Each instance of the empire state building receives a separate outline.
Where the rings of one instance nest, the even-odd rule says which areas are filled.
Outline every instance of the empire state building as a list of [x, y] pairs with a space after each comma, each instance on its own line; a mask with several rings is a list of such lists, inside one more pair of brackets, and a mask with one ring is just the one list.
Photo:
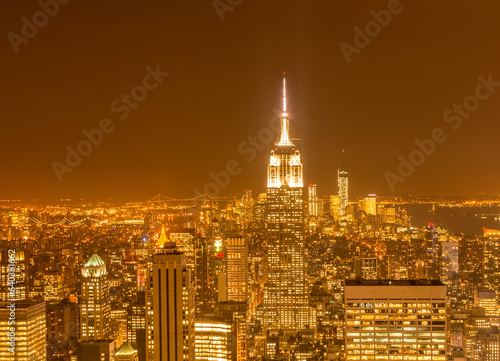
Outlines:
[[303, 329], [308, 325], [309, 307], [309, 299], [305, 275], [303, 180], [303, 171], [299, 151], [292, 142], [289, 131], [289, 117], [287, 113], [286, 82], [284, 77], [283, 82], [283, 111], [281, 117], [281, 133], [271, 153], [270, 160], [267, 170], [268, 179], [267, 186], [267, 226], [268, 248], [268, 280], [264, 302], [264, 326], [270, 330], [297, 331]]

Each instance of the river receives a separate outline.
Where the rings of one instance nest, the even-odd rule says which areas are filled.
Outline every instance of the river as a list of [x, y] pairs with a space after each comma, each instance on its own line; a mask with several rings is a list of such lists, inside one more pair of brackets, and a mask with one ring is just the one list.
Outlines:
[[500, 206], [485, 206], [463, 207], [444, 207], [436, 206], [434, 213], [429, 212], [432, 208], [432, 204], [408, 204], [399, 206], [408, 209], [408, 213], [412, 218], [412, 226], [423, 226], [429, 223], [434, 223], [443, 227], [453, 233], [463, 233], [471, 236], [483, 234], [483, 228], [500, 229], [500, 221], [495, 219], [495, 217], [500, 217]]

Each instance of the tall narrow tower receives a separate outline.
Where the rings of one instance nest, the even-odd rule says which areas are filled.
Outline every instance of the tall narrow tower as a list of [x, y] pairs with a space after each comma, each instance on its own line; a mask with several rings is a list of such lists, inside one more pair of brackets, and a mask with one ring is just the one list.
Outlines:
[[311, 217], [316, 217], [319, 215], [318, 210], [317, 184], [309, 184], [308, 191], [308, 211], [309, 209], [308, 215]]
[[[348, 205], [348, 170], [342, 164], [342, 168], [338, 169], [338, 194], [340, 202], [339, 209], [340, 217], [343, 217], [347, 215]], [[344, 150], [341, 151], [344, 153]]]
[[305, 274], [304, 245], [303, 171], [299, 152], [289, 136], [289, 118], [287, 113], [286, 82], [284, 77], [283, 82], [283, 110], [281, 118], [281, 134], [272, 151], [268, 167], [267, 202], [268, 261], [268, 282], [264, 302], [264, 324], [267, 329], [274, 330], [297, 331], [304, 328], [308, 323], [309, 302]]
[[95, 253], [85, 265], [82, 269], [82, 281], [80, 311], [80, 341], [87, 341], [108, 340], [110, 331], [110, 314], [109, 291], [106, 266], [100, 257]]
[[191, 270], [186, 267], [185, 254], [177, 249], [174, 242], [166, 242], [161, 250], [153, 256], [153, 265], [148, 282], [146, 326], [148, 357], [148, 361], [171, 361], [194, 360], [194, 294], [191, 278]]

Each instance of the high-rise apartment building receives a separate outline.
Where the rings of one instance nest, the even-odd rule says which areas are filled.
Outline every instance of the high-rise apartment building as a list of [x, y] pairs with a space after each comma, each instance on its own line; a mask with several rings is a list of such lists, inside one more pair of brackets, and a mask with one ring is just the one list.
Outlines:
[[346, 360], [417, 360], [444, 361], [447, 357], [446, 337], [447, 331], [446, 287], [441, 281], [413, 280], [347, 280], [345, 284], [345, 346]]
[[226, 247], [227, 253], [227, 287], [228, 301], [248, 301], [248, 244], [246, 238], [242, 237], [232, 237], [227, 239], [227, 243]]
[[293, 143], [289, 133], [289, 117], [287, 111], [285, 78], [283, 81], [283, 111], [281, 117], [281, 134], [272, 151], [267, 171], [267, 217], [268, 251], [268, 281], [264, 301], [264, 326], [269, 329], [274, 330], [298, 331], [308, 325], [309, 303], [305, 273], [304, 242], [303, 172], [299, 151]]
[[110, 333], [110, 310], [109, 289], [106, 265], [98, 255], [94, 254], [85, 265], [82, 269], [82, 279], [80, 309], [80, 341], [85, 341], [108, 340]]
[[146, 333], [148, 352], [148, 360], [153, 361], [171, 361], [194, 360], [194, 336], [193, 332], [194, 322], [194, 292], [191, 277], [191, 270], [186, 267], [185, 254], [177, 249], [174, 242], [166, 242], [163, 249], [159, 250], [153, 257], [153, 265], [148, 282], [146, 305]]

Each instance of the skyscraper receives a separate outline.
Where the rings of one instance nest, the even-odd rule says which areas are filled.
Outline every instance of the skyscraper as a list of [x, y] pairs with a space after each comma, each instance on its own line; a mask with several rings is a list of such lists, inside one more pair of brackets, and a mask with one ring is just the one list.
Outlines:
[[484, 288], [479, 288], [474, 290], [474, 307], [479, 307], [485, 309], [486, 315], [493, 318], [499, 315], [495, 292]]
[[5, 361], [47, 361], [46, 347], [47, 345], [46, 336], [46, 306], [44, 301], [40, 303], [24, 301], [15, 302], [15, 307], [12, 307], [13, 302], [0, 302], [0, 360]]
[[300, 152], [292, 142], [289, 132], [289, 117], [287, 113], [286, 90], [286, 82], [283, 78], [283, 110], [281, 118], [281, 134], [272, 151], [268, 167], [267, 204], [268, 260], [268, 280], [264, 302], [264, 324], [268, 329], [275, 330], [297, 331], [304, 328], [308, 323], [308, 314], [309, 304], [305, 272], [304, 249], [304, 221], [302, 165], [300, 158]]
[[483, 268], [483, 281], [484, 287], [494, 291], [496, 293], [497, 301], [500, 304], [500, 231], [488, 229], [484, 229]]
[[340, 201], [340, 216], [343, 217], [347, 215], [348, 205], [348, 173], [347, 169], [343, 168], [339, 169], [338, 170], [338, 193]]
[[228, 301], [238, 301], [242, 302], [248, 300], [248, 246], [246, 238], [242, 237], [232, 237], [227, 239], [227, 284]]
[[232, 335], [232, 323], [214, 318], [208, 318], [204, 319], [197, 319], [195, 325], [195, 338], [196, 360], [203, 361], [211, 361], [215, 360], [220, 361], [231, 361], [233, 352]]
[[446, 288], [441, 281], [410, 281], [382, 280], [363, 281], [347, 280], [345, 287], [345, 344], [346, 360], [418, 360], [443, 361], [447, 360], [446, 351], [447, 318], [446, 313]]
[[464, 334], [465, 345], [464, 349], [466, 354], [471, 359], [475, 353], [476, 354], [474, 345], [477, 339], [477, 337], [480, 331], [487, 331], [491, 326], [491, 317], [487, 316], [485, 308], [480, 308], [474, 307], [470, 312], [465, 321]]
[[377, 214], [377, 210], [376, 195], [374, 194], [370, 194], [362, 200], [362, 209], [367, 215], [376, 216]]
[[85, 265], [82, 269], [82, 280], [80, 310], [80, 341], [85, 341], [108, 340], [110, 332], [110, 313], [109, 292], [106, 266], [100, 257], [95, 253]]
[[354, 265], [355, 277], [363, 279], [368, 280], [378, 279], [378, 261], [376, 257], [354, 257]]
[[25, 252], [21, 250], [2, 250], [0, 253], [0, 301], [13, 301], [24, 300], [28, 297], [27, 284], [28, 263], [25, 256]]
[[318, 204], [317, 189], [317, 185], [315, 184], [309, 184], [308, 191], [308, 208], [309, 212], [308, 213], [310, 217], [317, 217], [318, 215]]
[[458, 242], [440, 242], [441, 250], [441, 281], [447, 285], [450, 292], [453, 288], [458, 288], [459, 272], [459, 247]]
[[194, 301], [193, 297], [194, 293], [191, 277], [191, 270], [186, 267], [185, 254], [177, 249], [174, 242], [166, 242], [163, 249], [153, 256], [153, 267], [148, 282], [146, 314], [147, 318], [146, 325], [147, 329], [148, 357], [149, 361], [167, 361], [194, 360]]

